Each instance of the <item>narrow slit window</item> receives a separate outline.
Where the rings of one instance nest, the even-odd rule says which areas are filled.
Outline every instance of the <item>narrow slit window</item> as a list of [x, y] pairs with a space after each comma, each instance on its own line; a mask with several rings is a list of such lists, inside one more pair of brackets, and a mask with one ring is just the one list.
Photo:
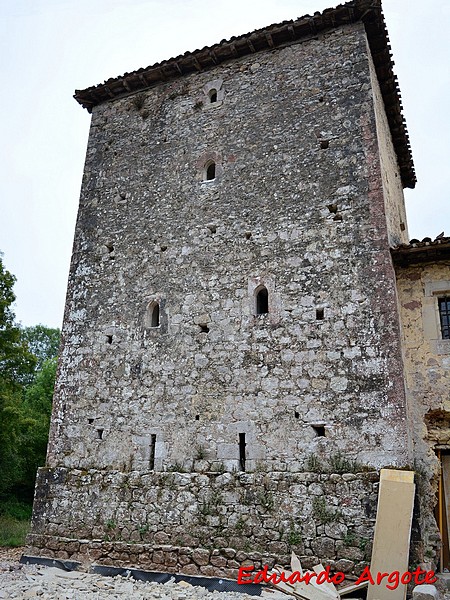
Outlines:
[[450, 296], [446, 296], [438, 299], [440, 322], [442, 339], [450, 339]]
[[152, 312], [151, 321], [151, 327], [159, 327], [160, 323], [160, 314], [159, 305], [160, 304], [156, 303], [153, 308]]
[[146, 327], [154, 328], [158, 328], [160, 325], [160, 309], [159, 302], [155, 300], [148, 306], [146, 315], [145, 319]]
[[245, 438], [246, 434], [244, 433], [239, 433], [239, 463], [241, 471], [245, 471], [246, 455], [246, 443]]
[[97, 438], [98, 439], [100, 440], [103, 439], [103, 434], [104, 430], [99, 428], [99, 429], [96, 430]]
[[155, 466], [155, 459], [156, 439], [156, 434], [151, 434], [150, 449], [149, 466], [150, 470], [154, 470]]
[[215, 162], [212, 161], [206, 165], [206, 179], [207, 181], [214, 180], [216, 176], [216, 166]]
[[316, 320], [323, 320], [324, 318], [324, 308], [317, 308], [316, 311]]
[[268, 305], [268, 293], [267, 289], [263, 286], [257, 291], [256, 296], [256, 314], [259, 315], [266, 314], [269, 312]]

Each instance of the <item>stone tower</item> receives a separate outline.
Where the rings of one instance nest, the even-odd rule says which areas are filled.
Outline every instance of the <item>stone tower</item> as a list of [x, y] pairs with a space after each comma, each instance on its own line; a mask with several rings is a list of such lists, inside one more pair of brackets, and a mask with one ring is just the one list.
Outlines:
[[405, 466], [412, 460], [403, 372], [395, 277], [389, 247], [408, 242], [402, 189], [416, 182], [379, 0], [355, 0], [337, 8], [276, 25], [139, 70], [76, 93], [75, 98], [93, 114], [71, 265], [47, 466], [39, 471], [29, 553], [108, 563], [134, 564], [152, 570], [232, 576], [244, 560], [269, 563], [284, 560], [292, 547], [307, 560], [347, 560], [346, 569], [358, 569], [367, 557], [375, 514], [377, 469], [388, 465]]

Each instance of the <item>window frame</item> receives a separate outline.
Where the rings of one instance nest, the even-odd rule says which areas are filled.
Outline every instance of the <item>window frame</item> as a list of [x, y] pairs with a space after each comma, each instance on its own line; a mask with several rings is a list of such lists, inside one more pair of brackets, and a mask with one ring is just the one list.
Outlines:
[[423, 300], [422, 311], [422, 315], [425, 339], [427, 339], [434, 354], [441, 355], [450, 355], [450, 339], [443, 338], [442, 331], [439, 307], [439, 299], [447, 297], [450, 298], [450, 279], [426, 279], [424, 282], [424, 288], [425, 294]]
[[[441, 337], [442, 340], [450, 340], [450, 293], [447, 295], [437, 297], [438, 303], [438, 308]], [[446, 323], [443, 322], [446, 320]]]

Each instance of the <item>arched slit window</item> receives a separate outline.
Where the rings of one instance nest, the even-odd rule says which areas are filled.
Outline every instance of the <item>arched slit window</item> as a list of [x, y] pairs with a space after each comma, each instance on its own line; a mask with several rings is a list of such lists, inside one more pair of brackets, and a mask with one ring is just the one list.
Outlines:
[[256, 290], [256, 315], [266, 314], [269, 312], [268, 307], [268, 292], [265, 286], [262, 286]]
[[206, 180], [211, 180], [215, 179], [216, 175], [216, 165], [214, 161], [210, 161], [205, 165], [206, 169]]
[[209, 93], [209, 95], [210, 103], [214, 103], [217, 102], [217, 90], [215, 89], [211, 89]]
[[147, 327], [156, 328], [160, 326], [160, 309], [159, 304], [156, 300], [149, 305], [147, 310], [146, 321]]

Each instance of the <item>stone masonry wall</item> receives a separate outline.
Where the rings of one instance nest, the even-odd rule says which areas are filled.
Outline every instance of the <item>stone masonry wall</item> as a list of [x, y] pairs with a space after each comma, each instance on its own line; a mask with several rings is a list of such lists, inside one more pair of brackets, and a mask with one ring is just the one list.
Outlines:
[[440, 473], [440, 465], [434, 449], [438, 448], [450, 450], [450, 389], [448, 384], [450, 376], [450, 340], [443, 340], [441, 335], [438, 310], [438, 298], [450, 294], [450, 261], [441, 261], [435, 264], [423, 264], [398, 267], [397, 272], [399, 301], [401, 308], [402, 330], [404, 342], [405, 376], [407, 392], [412, 413], [412, 428], [416, 466], [421, 475], [420, 512], [421, 527], [425, 544], [424, 551], [429, 559], [436, 556], [439, 540], [434, 512], [437, 499], [436, 495]]
[[[32, 535], [64, 537], [101, 536], [106, 523], [96, 515], [108, 515], [128, 541], [138, 543], [135, 524], [145, 522], [127, 503], [118, 505], [123, 482], [142, 478], [141, 496], [169, 494], [162, 481], [172, 482], [174, 496], [185, 495], [191, 509], [173, 511], [170, 497], [147, 513], [148, 532], [172, 535], [174, 518], [179, 532], [212, 503], [215, 488], [196, 463], [202, 460], [226, 482], [262, 478], [276, 496], [277, 517], [269, 516], [250, 525], [263, 537], [248, 538], [244, 521], [241, 538], [281, 556], [289, 549], [279, 530], [308, 517], [323, 480], [302, 480], [312, 458], [320, 464], [340, 455], [369, 467], [404, 466], [410, 459], [394, 272], [391, 263], [374, 103], [364, 26], [356, 23], [292, 45], [240, 59], [153, 87], [144, 93], [100, 105], [93, 112], [69, 282], [48, 455], [49, 479], [44, 470], [38, 483]], [[326, 525], [301, 525], [306, 554], [342, 556], [345, 533], [333, 536]], [[361, 507], [373, 490], [359, 487], [362, 480], [332, 480], [333, 475], [325, 479], [336, 507], [345, 498]], [[232, 484], [225, 510], [234, 529], [244, 508]], [[257, 315], [255, 295], [262, 285], [269, 291], [268, 314]], [[204, 515], [210, 546], [220, 522], [219, 514]], [[307, 495], [292, 502], [287, 480]], [[216, 178], [205, 182], [206, 167], [212, 159], [216, 164]], [[158, 303], [161, 323], [152, 328], [151, 310]], [[101, 488], [108, 477], [119, 480], [119, 486]], [[218, 89], [217, 102], [210, 104], [209, 90]], [[255, 483], [254, 498], [266, 492]], [[192, 545], [208, 549], [200, 537]], [[355, 484], [354, 499], [344, 490]], [[351, 528], [353, 515], [341, 523]]]
[[403, 194], [403, 188], [400, 175], [400, 171], [384, 106], [383, 99], [372, 58], [369, 54], [369, 62], [374, 100], [380, 165], [383, 187], [388, 234], [389, 247], [394, 247], [400, 244], [409, 242], [405, 204]]
[[[394, 275], [387, 246], [379, 247], [387, 238], [381, 177], [371, 154], [376, 151], [376, 130], [364, 33], [357, 25], [290, 47], [244, 59], [149, 90], [139, 110], [135, 96], [102, 105], [94, 110], [75, 239], [49, 453], [49, 464], [83, 468], [139, 469], [148, 464], [151, 435], [156, 435], [156, 469], [191, 462], [197, 446], [229, 469], [238, 466], [238, 432], [246, 433], [248, 469], [262, 461], [272, 470], [299, 462], [310, 452], [341, 450], [376, 466], [407, 461], [407, 437]], [[219, 106], [202, 104], [203, 86], [220, 75], [225, 95]], [[269, 290], [269, 314], [255, 316], [255, 291], [262, 283]], [[203, 163], [213, 154], [223, 170], [213, 181], [201, 181]], [[148, 328], [145, 311], [155, 301], [160, 303], [161, 327]], [[319, 438], [313, 425], [324, 425], [327, 436]], [[369, 196], [368, 178], [381, 181]]]
[[57, 469], [41, 469], [39, 476], [39, 494], [36, 499], [32, 533], [28, 553], [102, 564], [130, 564], [151, 570], [234, 577], [240, 564], [289, 564], [291, 548], [302, 558], [302, 565], [311, 567], [321, 561], [333, 568], [359, 574], [370, 558], [371, 542], [377, 502], [378, 472], [336, 474], [324, 474], [309, 472], [293, 474], [280, 472], [266, 473], [128, 473]]

